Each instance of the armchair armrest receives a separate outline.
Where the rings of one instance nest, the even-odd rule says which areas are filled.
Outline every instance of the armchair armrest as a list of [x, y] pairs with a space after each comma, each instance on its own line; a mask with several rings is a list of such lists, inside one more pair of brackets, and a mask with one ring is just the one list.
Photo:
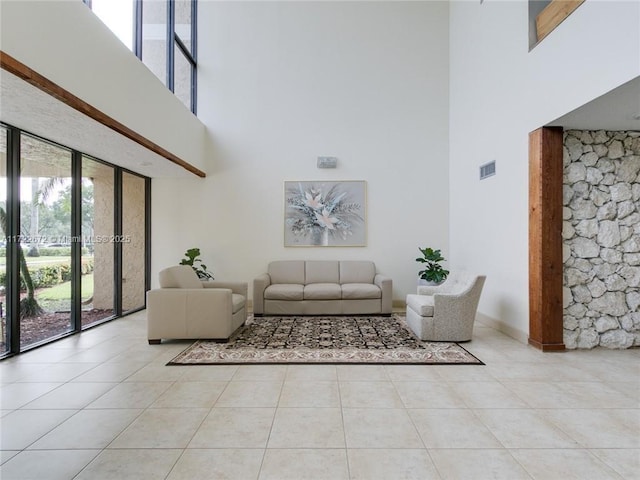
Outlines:
[[271, 279], [269, 274], [265, 273], [260, 275], [253, 280], [253, 311], [255, 315], [262, 315], [264, 312], [264, 292], [267, 287], [271, 284]]
[[472, 299], [467, 295], [456, 293], [444, 293], [433, 295], [434, 305], [434, 316], [448, 318], [454, 318], [461, 322], [468, 320], [470, 316], [472, 320], [475, 318], [475, 307]]
[[204, 288], [206, 289], [215, 288], [230, 289], [233, 293], [243, 295], [246, 299], [248, 292], [248, 284], [245, 282], [237, 282], [215, 281], [209, 281], [205, 282], [202, 282]]
[[215, 288], [162, 288], [149, 290], [147, 294], [147, 330], [149, 339], [176, 338], [194, 338], [205, 337], [211, 329], [212, 318], [215, 318], [216, 325], [221, 325], [225, 330], [229, 330], [233, 311], [232, 294], [231, 289]]

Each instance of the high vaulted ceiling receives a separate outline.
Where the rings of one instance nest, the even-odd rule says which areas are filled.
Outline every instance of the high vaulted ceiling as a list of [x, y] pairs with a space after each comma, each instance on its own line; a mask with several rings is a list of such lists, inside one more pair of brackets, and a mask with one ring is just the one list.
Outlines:
[[640, 76], [632, 80], [553, 121], [549, 126], [561, 126], [566, 129], [587, 130], [607, 130], [612, 131], [635, 130], [640, 131]]
[[[11, 125], [108, 162], [150, 177], [172, 177], [193, 178], [193, 174], [187, 170], [80, 112], [6, 71], [0, 69], [0, 120]], [[561, 126], [566, 129], [603, 130], [640, 130], [640, 76], [549, 123], [549, 126]]]

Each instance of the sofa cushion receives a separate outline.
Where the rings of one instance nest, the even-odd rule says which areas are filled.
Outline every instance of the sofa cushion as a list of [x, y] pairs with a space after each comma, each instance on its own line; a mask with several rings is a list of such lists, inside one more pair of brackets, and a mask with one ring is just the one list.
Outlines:
[[264, 293], [264, 298], [270, 300], [276, 300], [299, 301], [303, 300], [303, 284], [284, 284], [274, 284], [267, 287]]
[[373, 284], [376, 271], [375, 270], [375, 263], [368, 261], [340, 261], [340, 284], [355, 283], [368, 283]]
[[268, 267], [268, 274], [270, 275], [272, 284], [305, 284], [305, 261], [298, 261], [286, 260], [284, 261], [275, 261], [270, 263]]
[[409, 294], [406, 299], [407, 308], [410, 308], [419, 315], [423, 317], [433, 317], [434, 313], [434, 301], [433, 296]]
[[303, 295], [305, 300], [340, 300], [342, 294], [340, 285], [336, 283], [312, 283], [314, 284], [305, 285], [304, 288]]
[[233, 293], [232, 296], [232, 312], [235, 313], [242, 309], [245, 306], [246, 302], [246, 297], [243, 295]]
[[161, 288], [198, 288], [202, 290], [203, 286], [197, 275], [191, 266], [187, 265], [177, 265], [164, 269], [159, 272], [159, 282]]
[[348, 283], [342, 285], [342, 299], [379, 299], [382, 295], [381, 289], [376, 285], [368, 283]]
[[305, 261], [305, 284], [324, 283], [332, 283], [339, 284], [339, 261]]

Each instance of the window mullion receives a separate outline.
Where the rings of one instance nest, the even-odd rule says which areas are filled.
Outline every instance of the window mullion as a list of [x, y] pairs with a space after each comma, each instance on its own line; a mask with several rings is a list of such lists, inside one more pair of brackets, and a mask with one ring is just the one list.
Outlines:
[[82, 157], [80, 151], [72, 150], [72, 198], [71, 219], [71, 260], [72, 278], [71, 287], [72, 291], [71, 298], [71, 324], [73, 332], [80, 332], [82, 327], [81, 308], [81, 297], [82, 291], [81, 287], [82, 277], [82, 249], [83, 245], [82, 238]]
[[167, 0], [167, 86], [171, 92], [175, 92], [175, 84], [174, 80], [175, 76], [175, 58], [174, 47], [176, 35], [175, 34], [175, 4], [173, 0]]
[[193, 60], [192, 66], [191, 89], [191, 109], [194, 114], [197, 114], [197, 0], [192, 0], [191, 9], [192, 7], [191, 18], [191, 47], [192, 45], [191, 57]]
[[20, 310], [20, 271], [18, 246], [20, 242], [20, 154], [21, 134], [17, 128], [9, 127], [7, 142], [7, 174], [8, 182], [7, 186], [6, 217], [6, 228], [7, 240], [6, 293], [7, 309], [5, 314], [7, 319], [7, 340], [10, 354], [16, 354], [20, 352], [20, 324], [19, 320]]
[[134, 47], [134, 54], [142, 61], [143, 33], [143, 0], [135, 0], [134, 7], [134, 41], [133, 43]]

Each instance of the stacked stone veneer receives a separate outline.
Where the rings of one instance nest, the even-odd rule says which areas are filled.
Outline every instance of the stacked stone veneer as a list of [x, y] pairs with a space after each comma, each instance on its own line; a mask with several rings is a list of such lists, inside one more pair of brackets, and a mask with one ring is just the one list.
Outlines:
[[564, 343], [568, 349], [601, 347], [626, 348], [640, 345], [640, 132], [580, 131], [566, 131], [564, 135], [563, 241], [564, 283]]

